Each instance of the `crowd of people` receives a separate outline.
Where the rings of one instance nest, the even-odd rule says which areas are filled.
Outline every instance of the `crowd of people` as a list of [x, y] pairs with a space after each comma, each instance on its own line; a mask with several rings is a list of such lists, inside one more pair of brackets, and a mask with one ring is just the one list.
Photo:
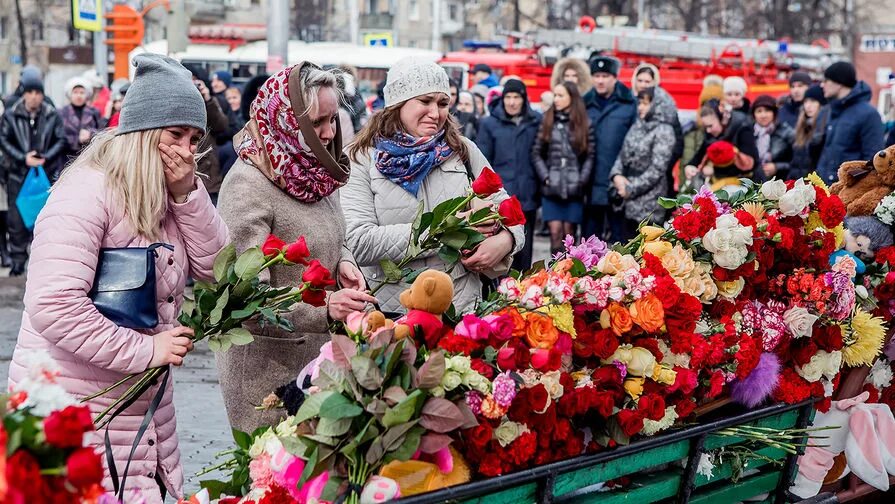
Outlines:
[[[134, 83], [113, 93], [85, 79], [73, 79], [65, 89], [69, 103], [58, 110], [45, 96], [39, 73], [23, 71], [20, 88], [7, 104], [0, 133], [9, 206], [6, 217], [13, 276], [24, 272], [31, 236], [15, 209], [15, 195], [30, 167], [43, 166], [56, 184], [35, 225], [21, 328], [9, 373], [13, 385], [27, 376], [26, 352], [43, 351], [62, 365], [59, 384], [81, 397], [90, 396], [129, 374], [160, 366], [180, 365], [193, 347], [189, 330], [176, 324], [188, 279], [212, 280], [214, 257], [230, 242], [240, 251], [260, 244], [270, 235], [302, 237], [335, 282], [321, 306], [301, 305], [287, 315], [296, 331], [249, 324], [255, 342], [217, 355], [217, 366], [230, 423], [248, 433], [272, 420], [255, 406], [275, 387], [294, 378], [328, 338], [328, 325], [372, 304], [387, 312], [401, 312], [401, 286], [387, 284], [381, 260], [401, 261], [408, 248], [419, 206], [430, 210], [442, 201], [464, 195], [486, 167], [497, 171], [505, 184], [491, 197], [496, 205], [516, 195], [526, 216], [526, 225], [505, 226], [494, 220], [477, 225], [485, 240], [453, 261], [436, 254], [422, 256], [409, 267], [447, 270], [452, 279], [458, 313], [470, 311], [492, 280], [531, 265], [535, 216], [540, 209], [556, 250], [566, 235], [597, 234], [617, 241], [633, 235], [639, 222], [664, 220], [656, 198], [707, 183], [717, 187], [736, 185], [739, 178], [794, 177], [817, 169], [828, 182], [835, 179], [835, 167], [844, 160], [868, 158], [883, 146], [883, 123], [868, 102], [869, 90], [847, 63], [832, 64], [819, 87], [801, 72], [791, 75], [791, 93], [782, 102], [763, 95], [749, 103], [745, 80], [707, 78], [695, 122], [681, 125], [673, 98], [662, 88], [660, 70], [650, 64], [637, 67], [630, 87], [619, 81], [620, 62], [604, 55], [586, 62], [566, 59], [556, 65], [549, 105], [537, 111], [523, 81], [508, 75], [500, 83], [487, 66], [475, 66], [471, 92], [461, 90], [438, 64], [409, 58], [390, 68], [375, 112], [367, 116], [351, 72], [302, 63], [234, 89], [230, 74], [185, 66], [162, 55], [136, 56]], [[143, 396], [114, 421], [108, 450], [117, 467], [127, 466], [127, 487], [141, 490], [147, 502], [162, 502], [166, 493], [181, 497], [183, 481], [170, 381], [152, 404]], [[174, 246], [155, 250], [157, 327], [139, 330], [118, 326], [99, 312], [89, 296], [103, 248], [146, 247], [155, 242]], [[258, 279], [275, 287], [298, 287], [301, 277], [275, 266]], [[105, 395], [87, 401], [95, 414], [116, 398]]]
[[[551, 246], [556, 251], [565, 235], [597, 236], [614, 241], [632, 238], [640, 221], [663, 222], [666, 216], [657, 201], [660, 196], [671, 196], [709, 184], [714, 189], [737, 187], [742, 177], [755, 180], [796, 179], [815, 171], [828, 183], [836, 182], [838, 165], [847, 160], [868, 159], [885, 146], [895, 143], [895, 105], [884, 121], [871, 103], [871, 86], [857, 79], [854, 66], [847, 62], [832, 63], [818, 81], [802, 70], [790, 73], [788, 94], [779, 98], [764, 94], [749, 100], [749, 83], [740, 76], [708, 76], [704, 80], [695, 119], [682, 123], [674, 99], [662, 88], [660, 70], [647, 62], [636, 67], [630, 85], [619, 81], [620, 63], [612, 57], [596, 55], [587, 62], [566, 57], [555, 64], [550, 92], [543, 95], [538, 106], [530, 105], [526, 87], [517, 76], [504, 76], [499, 82], [489, 67], [479, 64], [472, 69], [473, 84], [468, 92], [453, 86], [451, 108], [467, 138], [473, 138], [531, 218], [539, 213], [549, 231]], [[525, 250], [515, 258], [514, 266], [524, 268], [532, 260]], [[526, 235], [530, 244], [534, 227], [529, 224]]]

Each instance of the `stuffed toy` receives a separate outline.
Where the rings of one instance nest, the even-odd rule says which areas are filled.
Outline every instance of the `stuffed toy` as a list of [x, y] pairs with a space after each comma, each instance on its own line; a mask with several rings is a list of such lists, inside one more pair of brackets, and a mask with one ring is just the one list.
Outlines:
[[444, 326], [442, 318], [451, 306], [454, 294], [453, 281], [449, 275], [443, 272], [435, 270], [427, 270], [419, 275], [409, 289], [405, 290], [400, 296], [400, 302], [408, 310], [407, 314], [396, 321], [395, 329], [395, 337], [400, 340], [406, 337], [410, 337], [419, 342], [424, 342], [428, 348], [435, 348], [444, 330]]
[[820, 439], [817, 446], [808, 446], [798, 462], [798, 473], [790, 491], [794, 494], [804, 499], [817, 495], [837, 456], [844, 452], [849, 470], [865, 482], [883, 491], [889, 490], [889, 474], [895, 475], [895, 419], [890, 408], [883, 404], [867, 404], [868, 391], [855, 397], [833, 402], [827, 413], [817, 413], [813, 423], [813, 428], [832, 427], [817, 434], [827, 439]]
[[895, 146], [891, 146], [876, 154], [871, 161], [851, 161], [843, 163], [838, 170], [838, 181], [830, 187], [830, 192], [839, 196], [845, 206], [849, 216], [867, 216], [871, 215], [880, 201], [895, 190]]
[[393, 461], [381, 468], [378, 475], [396, 481], [402, 495], [407, 496], [428, 492], [468, 482], [471, 478], [471, 471], [465, 460], [459, 452], [450, 445], [431, 455], [425, 455], [418, 452], [409, 461]]
[[872, 261], [878, 250], [893, 245], [893, 234], [891, 228], [872, 216], [845, 217], [844, 224], [846, 229], [844, 249], [865, 261]]

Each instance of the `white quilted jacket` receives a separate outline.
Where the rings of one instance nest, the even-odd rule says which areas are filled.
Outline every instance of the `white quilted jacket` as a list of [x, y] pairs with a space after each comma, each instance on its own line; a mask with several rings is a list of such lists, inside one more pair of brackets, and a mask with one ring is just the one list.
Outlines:
[[[352, 161], [350, 178], [346, 186], [340, 190], [342, 207], [347, 226], [347, 243], [372, 288], [380, 283], [384, 277], [378, 262], [385, 257], [398, 263], [404, 256], [410, 240], [411, 228], [420, 202], [424, 203], [424, 210], [429, 211], [443, 201], [464, 195], [470, 184], [465, 166], [458, 155], [450, 158], [427, 175], [416, 197], [389, 180], [378, 171], [372, 159], [373, 148]], [[467, 270], [459, 263], [450, 274], [454, 280], [454, 304], [459, 313], [471, 312], [481, 297], [482, 284], [478, 274]], [[388, 312], [405, 312], [397, 297], [408, 285], [386, 285], [377, 294], [381, 309]], [[470, 165], [475, 176], [490, 164], [474, 143], [464, 138], [470, 157]], [[443, 271], [447, 269], [445, 263], [434, 254], [410, 265], [414, 269], [426, 267]], [[524, 246], [524, 226], [509, 228], [515, 240], [512, 256]], [[491, 198], [498, 203], [510, 196], [502, 190]]]

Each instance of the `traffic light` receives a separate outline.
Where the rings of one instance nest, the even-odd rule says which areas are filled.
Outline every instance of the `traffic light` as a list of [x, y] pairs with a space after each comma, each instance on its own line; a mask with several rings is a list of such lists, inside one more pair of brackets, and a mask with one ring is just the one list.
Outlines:
[[114, 79], [129, 78], [128, 56], [130, 52], [142, 43], [145, 31], [145, 25], [141, 14], [128, 5], [116, 4], [106, 16], [108, 23], [105, 29], [110, 35], [106, 42], [113, 50], [115, 62], [114, 69]]

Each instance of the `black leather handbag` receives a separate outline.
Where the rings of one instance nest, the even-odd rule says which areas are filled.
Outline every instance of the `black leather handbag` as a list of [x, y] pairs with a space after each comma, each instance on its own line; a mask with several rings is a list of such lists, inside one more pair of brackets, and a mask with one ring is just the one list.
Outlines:
[[156, 294], [156, 265], [157, 249], [163, 247], [173, 251], [173, 245], [161, 243], [155, 243], [147, 247], [121, 248], [105, 248], [100, 250], [99, 259], [93, 284], [89, 296], [100, 313], [119, 326], [134, 329], [151, 329], [158, 325], [158, 318]]

